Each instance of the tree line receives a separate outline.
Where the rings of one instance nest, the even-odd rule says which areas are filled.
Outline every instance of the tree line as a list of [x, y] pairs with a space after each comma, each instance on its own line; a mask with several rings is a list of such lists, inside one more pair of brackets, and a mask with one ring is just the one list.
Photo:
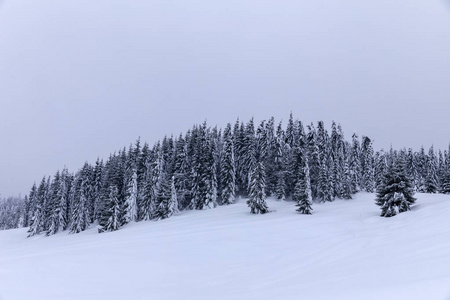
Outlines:
[[[256, 125], [253, 118], [245, 123], [238, 120], [233, 124], [229, 123], [223, 130], [203, 124], [194, 126], [184, 134], [177, 137], [167, 136], [151, 146], [138, 140], [132, 145], [112, 154], [105, 160], [98, 159], [93, 165], [86, 162], [81, 169], [73, 174], [64, 168], [51, 177], [43, 177], [39, 184], [35, 183], [26, 198], [0, 202], [0, 229], [28, 227], [29, 236], [40, 234], [52, 235], [58, 232], [67, 230], [71, 233], [78, 233], [93, 225], [97, 226], [99, 232], [113, 231], [130, 222], [165, 219], [185, 209], [203, 210], [234, 203], [237, 197], [246, 197], [251, 214], [266, 213], [270, 210], [265, 200], [269, 195], [281, 200], [289, 199], [295, 202], [298, 213], [311, 214], [313, 201], [320, 202], [333, 201], [337, 199], [351, 199], [352, 195], [360, 191], [379, 192], [376, 203], [381, 206], [383, 216], [391, 216], [409, 209], [414, 191], [429, 193], [450, 193], [450, 151], [434, 151], [432, 146], [426, 154], [423, 147], [417, 152], [407, 149], [374, 152], [370, 137], [353, 134], [350, 141], [345, 140], [341, 126], [333, 122], [329, 133], [322, 121], [305, 126], [291, 115], [285, 127], [280, 121], [277, 125], [273, 117]], [[389, 200], [379, 191], [393, 185], [389, 181], [394, 173], [402, 178], [401, 186], [407, 185], [408, 191], [403, 197], [396, 189], [394, 200]]]

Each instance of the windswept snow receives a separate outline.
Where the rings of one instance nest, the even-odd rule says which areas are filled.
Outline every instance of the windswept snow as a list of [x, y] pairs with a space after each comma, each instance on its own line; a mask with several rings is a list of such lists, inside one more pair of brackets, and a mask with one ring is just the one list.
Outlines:
[[450, 196], [442, 195], [416, 194], [418, 199], [412, 210], [391, 218], [381, 218], [372, 194], [359, 194], [353, 199], [313, 205], [313, 216], [297, 214], [293, 202], [278, 202], [269, 198], [268, 205], [273, 212], [265, 215], [251, 215], [244, 199], [235, 204], [205, 211], [189, 211], [158, 222], [144, 222], [128, 225], [116, 232], [98, 234], [95, 228], [76, 234], [61, 233], [50, 237], [39, 236], [27, 238], [26, 229], [0, 231], [0, 300], [79, 299], [209, 299], [428, 299], [450, 299]]

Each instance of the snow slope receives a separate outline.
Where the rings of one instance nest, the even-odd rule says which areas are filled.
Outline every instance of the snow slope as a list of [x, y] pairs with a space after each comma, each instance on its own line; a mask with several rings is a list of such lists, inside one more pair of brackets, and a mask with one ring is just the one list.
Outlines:
[[25, 229], [0, 231], [0, 300], [42, 299], [251, 299], [450, 299], [450, 196], [417, 194], [417, 202], [412, 211], [388, 219], [379, 217], [379, 209], [374, 205], [373, 194], [359, 194], [352, 200], [337, 200], [333, 203], [315, 204], [312, 216], [298, 215], [292, 203], [269, 200], [268, 204], [274, 212], [264, 215], [250, 215], [244, 199], [231, 206], [205, 211], [189, 211], [162, 221], [131, 224], [116, 232], [99, 234], [94, 229], [75, 235], [64, 233], [49, 237], [40, 236], [27, 239]]

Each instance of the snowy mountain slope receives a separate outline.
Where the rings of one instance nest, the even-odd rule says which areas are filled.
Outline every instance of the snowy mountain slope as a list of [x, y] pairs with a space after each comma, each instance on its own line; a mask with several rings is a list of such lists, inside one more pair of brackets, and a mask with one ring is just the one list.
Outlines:
[[62, 233], [49, 237], [39, 236], [27, 239], [25, 229], [0, 231], [0, 300], [32, 299], [343, 299], [450, 299], [450, 197], [445, 195], [415, 194], [418, 199], [412, 211], [390, 218], [379, 218], [379, 208], [373, 204], [374, 194], [358, 194], [355, 199], [314, 205], [313, 216], [296, 214], [293, 203], [268, 200], [269, 207], [275, 212], [264, 215], [251, 215], [243, 199], [233, 205], [206, 211], [189, 211], [162, 221], [131, 224], [116, 232], [99, 234], [95, 228], [76, 235]]

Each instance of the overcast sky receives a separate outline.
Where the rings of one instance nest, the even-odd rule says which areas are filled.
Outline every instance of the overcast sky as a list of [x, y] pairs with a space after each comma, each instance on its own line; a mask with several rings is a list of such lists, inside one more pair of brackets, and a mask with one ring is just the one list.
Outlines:
[[138, 136], [152, 144], [166, 134], [178, 134], [207, 119], [209, 124], [222, 126], [239, 118], [246, 120], [253, 116], [258, 120], [274, 117], [278, 120], [286, 120], [290, 112], [306, 123], [323, 119], [329, 129], [332, 119], [341, 123], [348, 139], [354, 131], [375, 139], [374, 149], [389, 148], [431, 146], [447, 150], [450, 137], [450, 6], [444, 0], [277, 0], [228, 0], [224, 1], [206, 0], [71, 0], [0, 0], [0, 192], [2, 196], [28, 192], [33, 183], [67, 165], [74, 172], [86, 161], [92, 162], [134, 142]]

